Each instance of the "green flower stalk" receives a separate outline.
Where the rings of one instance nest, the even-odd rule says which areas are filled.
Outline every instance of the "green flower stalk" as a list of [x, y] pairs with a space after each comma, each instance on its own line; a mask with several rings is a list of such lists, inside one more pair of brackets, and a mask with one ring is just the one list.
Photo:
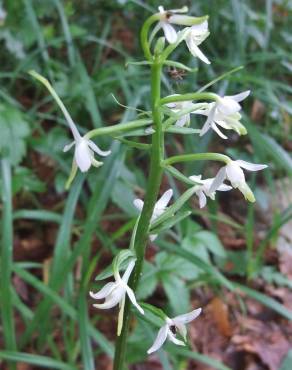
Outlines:
[[[151, 68], [151, 112], [143, 112], [143, 118], [128, 122], [94, 129], [81, 136], [76, 126], [64, 105], [51, 85], [44, 77], [33, 71], [29, 73], [48, 89], [63, 113], [74, 138], [74, 142], [65, 147], [65, 152], [75, 145], [72, 169], [67, 185], [69, 187], [76, 174], [78, 168], [83, 172], [87, 172], [92, 166], [97, 167], [103, 164], [94, 158], [94, 153], [100, 156], [109, 156], [111, 151], [102, 151], [92, 139], [102, 135], [107, 135], [120, 140], [125, 144], [133, 146], [133, 142], [118, 137], [121, 133], [138, 130], [151, 136], [151, 144], [134, 143], [136, 147], [149, 149], [150, 157], [148, 177], [144, 200], [137, 199], [133, 202], [139, 212], [133, 231], [129, 248], [122, 251], [114, 258], [112, 266], [105, 271], [105, 278], [113, 275], [115, 280], [108, 283], [97, 293], [89, 292], [92, 298], [99, 301], [93, 305], [98, 309], [110, 309], [119, 304], [118, 326], [113, 370], [124, 370], [126, 349], [131, 319], [131, 305], [135, 306], [134, 313], [145, 314], [143, 307], [151, 306], [137, 301], [135, 296], [141, 275], [148, 241], [154, 241], [160, 232], [165, 230], [189, 215], [189, 211], [184, 212], [180, 210], [192, 196], [198, 196], [200, 208], [205, 207], [208, 198], [214, 199], [217, 191], [229, 191], [234, 188], [239, 190], [250, 203], [255, 201], [254, 194], [246, 182], [243, 170], [256, 171], [264, 169], [266, 165], [254, 164], [241, 160], [233, 160], [224, 154], [218, 153], [193, 153], [178, 155], [166, 158], [164, 147], [164, 135], [174, 133], [204, 135], [212, 129], [223, 139], [228, 139], [220, 129], [233, 130], [240, 135], [247, 134], [246, 129], [240, 121], [241, 101], [248, 97], [250, 91], [245, 91], [239, 94], [228, 96], [220, 96], [212, 92], [205, 91], [212, 83], [205, 85], [200, 91], [183, 94], [175, 94], [163, 97], [161, 91], [162, 69], [164, 65], [174, 66], [191, 71], [191, 69], [181, 63], [169, 60], [169, 56], [181, 43], [185, 43], [190, 53], [206, 64], [210, 64], [210, 60], [205, 56], [199, 47], [209, 34], [207, 17], [193, 17], [185, 14], [188, 8], [166, 10], [160, 5], [159, 12], [149, 17], [145, 22], [141, 31], [141, 45], [147, 60], [131, 64], [144, 65]], [[186, 345], [186, 324], [195, 319], [202, 312], [200, 307], [188, 313], [183, 313], [171, 319], [158, 308], [150, 308], [163, 322], [156, 339], [148, 351], [149, 354], [158, 350], [167, 339], [177, 345]], [[223, 166], [213, 178], [202, 178], [201, 173], [187, 177], [172, 165], [185, 162], [202, 161], [223, 161]], [[172, 205], [168, 206], [173, 194], [172, 189], [168, 189], [158, 201], [163, 174], [166, 171], [189, 187]], [[196, 130], [189, 127], [191, 123], [191, 114], [206, 116], [206, 121], [201, 129]], [[175, 338], [177, 331], [183, 340]], [[177, 31], [178, 26], [184, 28]], [[157, 34], [163, 31], [163, 36]], [[230, 185], [224, 183], [229, 180]], [[125, 270], [121, 276], [121, 270]]]

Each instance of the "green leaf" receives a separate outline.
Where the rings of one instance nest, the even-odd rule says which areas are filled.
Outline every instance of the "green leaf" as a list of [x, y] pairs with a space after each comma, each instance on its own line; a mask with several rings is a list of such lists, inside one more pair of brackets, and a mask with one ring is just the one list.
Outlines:
[[247, 295], [263, 304], [264, 305], [270, 308], [289, 320], [292, 320], [292, 312], [287, 309], [282, 305], [274, 299], [266, 295], [255, 290], [245, 286], [238, 283], [233, 283], [236, 287]]
[[215, 369], [222, 370], [231, 370], [230, 368], [226, 366], [222, 363], [210, 357], [188, 349], [177, 346], [173, 346], [167, 345], [166, 347], [167, 351], [173, 354], [180, 355], [185, 358], [190, 358], [202, 363], [210, 366]]
[[194, 239], [199, 241], [200, 242], [211, 252], [215, 255], [219, 257], [226, 258], [226, 252], [224, 248], [224, 247], [218, 237], [213, 233], [209, 231], [202, 230], [202, 231], [197, 232], [193, 237]]
[[21, 112], [13, 107], [7, 104], [0, 104], [0, 133], [1, 131], [0, 140], [0, 154], [8, 157], [12, 165], [17, 165], [22, 160], [26, 153], [26, 139], [30, 133], [29, 124], [25, 121]]
[[198, 68], [191, 68], [186, 65], [182, 63], [170, 60], [165, 60], [163, 64], [169, 66], [177, 68], [188, 71], [189, 72], [197, 72], [198, 70]]
[[193, 212], [190, 211], [183, 211], [179, 212], [171, 218], [164, 222], [154, 229], [150, 228], [151, 234], [158, 234], [162, 232], [163, 231], [168, 230], [176, 224], [180, 222], [187, 217]]
[[201, 130], [200, 129], [196, 129], [185, 127], [181, 127], [174, 126], [170, 127], [169, 126], [166, 130], [165, 128], [165, 132], [170, 133], [178, 134], [189, 135], [191, 134], [192, 135], [200, 133]]
[[51, 369], [70, 370], [75, 370], [78, 368], [72, 367], [72, 366], [45, 356], [41, 356], [33, 354], [25, 353], [21, 352], [5, 351], [0, 351], [0, 359], [6, 360], [9, 361], [29, 363], [30, 364]]
[[179, 246], [176, 246], [170, 243], [161, 241], [160, 243], [160, 247], [173, 253], [180, 256], [189, 261], [193, 263], [199, 268], [203, 271], [208, 274], [213, 278], [215, 278], [218, 282], [219, 283], [224, 286], [231, 290], [234, 290], [233, 283], [232, 283], [227, 279], [225, 277], [220, 271], [197, 256], [190, 252], [184, 249]]
[[31, 169], [24, 167], [19, 167], [16, 167], [13, 176], [12, 183], [12, 187], [13, 193], [14, 195], [18, 193], [20, 191], [40, 193], [44, 192], [46, 190], [46, 186], [45, 183], [38, 178], [35, 173], [33, 173]]
[[172, 274], [162, 274], [162, 284], [171, 306], [175, 314], [180, 314], [186, 312], [188, 312], [189, 308], [189, 292], [183, 280]]
[[149, 297], [154, 291], [156, 287], [158, 282], [157, 273], [157, 269], [150, 263], [146, 261], [144, 261], [142, 274], [137, 291], [136, 295], [139, 300], [143, 300]]

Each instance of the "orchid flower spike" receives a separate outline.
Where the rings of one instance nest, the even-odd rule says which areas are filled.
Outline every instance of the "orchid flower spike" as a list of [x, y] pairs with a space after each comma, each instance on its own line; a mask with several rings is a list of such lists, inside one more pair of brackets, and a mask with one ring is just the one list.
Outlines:
[[69, 151], [75, 144], [74, 162], [73, 160], [72, 172], [76, 173], [77, 167], [83, 172], [87, 172], [92, 165], [98, 167], [104, 163], [96, 161], [94, 157], [94, 152], [99, 155], [104, 157], [109, 155], [112, 151], [103, 151], [91, 140], [87, 139], [86, 135], [82, 137], [79, 132], [75, 124], [66, 108], [54, 89], [51, 85], [48, 80], [36, 72], [31, 70], [30, 74], [42, 83], [46, 87], [53, 97], [61, 110], [71, 130], [74, 140], [71, 144], [66, 145], [64, 148], [64, 152]]
[[121, 331], [123, 320], [123, 314], [125, 302], [126, 293], [132, 303], [138, 310], [142, 314], [144, 314], [144, 311], [141, 306], [137, 302], [133, 290], [127, 285], [130, 276], [132, 272], [135, 265], [135, 260], [132, 259], [129, 264], [122, 277], [120, 276], [119, 271], [114, 271], [115, 282], [110, 282], [105, 285], [99, 292], [95, 293], [91, 291], [89, 293], [92, 298], [97, 300], [101, 299], [105, 299], [104, 303], [98, 304], [94, 304], [93, 306], [100, 309], [109, 309], [119, 304], [120, 310], [119, 314], [118, 333], [119, 336]]
[[186, 325], [197, 318], [200, 314], [202, 310], [199, 308], [189, 313], [177, 316], [172, 319], [166, 317], [166, 321], [165, 325], [161, 327], [155, 340], [153, 344], [147, 353], [150, 354], [156, 351], [162, 347], [167, 338], [172, 342], [177, 345], [184, 346], [185, 344], [184, 342], [176, 338], [176, 330], [183, 338], [185, 342], [187, 333]]
[[247, 132], [244, 126], [240, 122], [241, 116], [239, 112], [241, 109], [240, 102], [250, 95], [250, 91], [248, 90], [233, 96], [226, 96], [222, 97], [218, 96], [217, 102], [209, 103], [207, 107], [200, 110], [197, 110], [193, 113], [197, 114], [201, 114], [207, 116], [207, 119], [201, 130], [200, 135], [201, 136], [205, 135], [212, 128], [222, 139], [227, 139], [227, 136], [222, 133], [218, 126], [228, 130], [232, 130], [236, 131], [240, 135], [245, 135]]
[[[166, 191], [156, 203], [154, 207], [153, 213], [151, 219], [151, 223], [161, 215], [164, 213], [167, 208], [167, 206], [171, 199], [173, 195], [173, 191], [174, 190], [170, 189]], [[133, 203], [136, 208], [141, 212], [143, 208], [144, 204], [144, 202], [140, 199], [135, 199]], [[150, 240], [153, 241], [156, 239], [157, 235], [150, 235]]]
[[219, 189], [225, 179], [229, 180], [233, 188], [237, 188], [241, 191], [245, 198], [247, 200], [251, 202], [255, 202], [255, 198], [252, 191], [246, 182], [244, 173], [242, 169], [243, 168], [249, 171], [257, 171], [262, 170], [268, 167], [267, 165], [250, 163], [242, 160], [230, 160], [230, 162], [219, 170], [210, 187], [209, 192], [211, 193]]
[[[175, 124], [175, 126], [180, 127], [189, 126], [190, 124], [191, 118], [190, 114], [194, 114], [196, 110], [198, 110], [208, 104], [206, 103], [195, 104], [190, 101], [177, 101], [179, 102], [174, 102], [166, 104], [166, 105], [172, 112], [177, 114], [181, 112], [181, 111], [185, 111], [188, 112], [179, 117]], [[172, 94], [174, 95], [169, 95], [172, 96], [179, 96], [179, 94]]]
[[216, 191], [210, 192], [210, 188], [215, 178], [213, 178], [201, 179], [202, 175], [193, 175], [195, 176], [191, 176], [188, 178], [197, 183], [198, 183], [198, 188], [195, 192], [199, 199], [199, 204], [200, 208], [206, 207], [205, 206], [207, 202], [207, 197], [210, 197], [213, 201], [215, 198], [216, 192], [217, 191], [228, 191], [232, 189], [232, 187], [223, 183], [216, 189]]
[[189, 50], [194, 57], [197, 57], [205, 63], [210, 65], [210, 61], [208, 59], [202, 52], [198, 47], [209, 35], [210, 33], [208, 29], [208, 21], [206, 20], [200, 24], [194, 25], [193, 26], [189, 28], [189, 30], [186, 34], [186, 36], [185, 41]]

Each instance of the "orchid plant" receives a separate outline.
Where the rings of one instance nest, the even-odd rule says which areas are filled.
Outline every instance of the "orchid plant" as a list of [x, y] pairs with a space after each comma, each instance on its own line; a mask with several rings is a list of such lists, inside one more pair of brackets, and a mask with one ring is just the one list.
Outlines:
[[[136, 120], [91, 130], [82, 136], [61, 100], [49, 82], [37, 72], [32, 71], [31, 75], [42, 83], [49, 91], [62, 111], [74, 138], [73, 143], [65, 146], [64, 152], [75, 146], [72, 170], [67, 183], [68, 188], [75, 177], [78, 168], [83, 172], [87, 172], [91, 166], [98, 167], [103, 163], [94, 159], [94, 153], [102, 157], [108, 156], [112, 152], [101, 150], [92, 139], [102, 135], [109, 135], [115, 137], [124, 132], [130, 132], [142, 127], [151, 137], [150, 157], [148, 181], [143, 201], [137, 198], [133, 203], [138, 211], [137, 219], [133, 231], [129, 249], [122, 250], [114, 259], [112, 265], [105, 271], [104, 278], [114, 276], [115, 281], [107, 283], [98, 293], [90, 292], [90, 297], [99, 302], [93, 304], [96, 309], [110, 309], [119, 304], [118, 335], [115, 349], [114, 370], [124, 369], [126, 346], [130, 327], [131, 305], [133, 305], [133, 313], [146, 317], [149, 309], [163, 320], [163, 325], [158, 332], [157, 337], [147, 353], [150, 354], [160, 349], [167, 338], [176, 345], [186, 345], [186, 324], [194, 320], [202, 312], [200, 307], [189, 313], [184, 313], [171, 319], [161, 309], [148, 304], [138, 303], [135, 296], [141, 275], [146, 248], [149, 240], [153, 242], [159, 234], [159, 226], [168, 222], [171, 227], [180, 218], [175, 215], [187, 201], [195, 195], [199, 198], [199, 207], [205, 207], [208, 197], [214, 199], [217, 191], [229, 191], [233, 188], [238, 189], [250, 203], [255, 201], [254, 194], [246, 182], [243, 170], [258, 171], [267, 167], [266, 165], [249, 163], [239, 159], [234, 160], [222, 153], [192, 153], [166, 157], [164, 138], [166, 133], [176, 133], [205, 135], [208, 131], [213, 130], [223, 139], [228, 138], [220, 129], [233, 130], [239, 135], [245, 135], [247, 131], [241, 122], [240, 107], [239, 103], [248, 97], [250, 90], [230, 96], [222, 96], [204, 90], [183, 94], [175, 94], [162, 97], [161, 92], [162, 68], [169, 65], [187, 70], [191, 69], [179, 62], [169, 60], [169, 55], [184, 42], [190, 53], [204, 63], [211, 63], [199, 47], [209, 35], [207, 16], [197, 17], [186, 15], [188, 8], [165, 10], [161, 5], [157, 13], [150, 16], [145, 22], [141, 31], [141, 43], [146, 60], [132, 64], [148, 65], [151, 70], [151, 97], [152, 109], [151, 114], [141, 115]], [[203, 179], [201, 173], [187, 177], [173, 166], [175, 163], [202, 161], [220, 161], [224, 165], [213, 178]], [[163, 175], [167, 171], [190, 188], [170, 206], [168, 206], [174, 193], [172, 189], [166, 190], [158, 201]], [[199, 130], [188, 128], [191, 122], [191, 114], [207, 116], [206, 121]], [[119, 273], [124, 270], [123, 276]]]

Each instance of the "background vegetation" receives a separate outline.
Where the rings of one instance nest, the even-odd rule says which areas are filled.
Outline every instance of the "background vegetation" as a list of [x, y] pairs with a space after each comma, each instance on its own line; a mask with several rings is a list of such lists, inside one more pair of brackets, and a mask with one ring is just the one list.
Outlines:
[[[138, 35], [142, 22], [160, 5], [157, 1], [127, 0], [72, 1], [50, 0], [6, 0], [0, 11], [1, 78], [0, 89], [0, 133], [2, 214], [1, 272], [0, 293], [2, 325], [0, 340], [2, 368], [35, 369], [42, 367], [54, 369], [110, 369], [116, 323], [115, 313], [92, 310], [88, 291], [100, 287], [94, 278], [110, 261], [119, 248], [127, 247], [136, 212], [131, 201], [137, 196], [142, 197], [147, 174], [148, 154], [116, 140], [98, 141], [102, 148], [111, 147], [112, 152], [101, 169], [91, 169], [88, 175], [79, 174], [69, 192], [63, 190], [70, 171], [72, 156], [62, 152], [63, 146], [72, 139], [61, 113], [45, 89], [30, 78], [26, 71], [35, 69], [50, 79], [76, 122], [85, 130], [129, 120], [136, 116], [135, 108], [149, 109], [149, 71], [145, 67], [126, 66], [127, 61], [143, 60]], [[288, 323], [291, 318], [291, 233], [288, 225], [292, 215], [290, 178], [292, 173], [291, 146], [291, 89], [292, 51], [291, 26], [292, 2], [283, 0], [214, 0], [180, 1], [163, 1], [164, 8], [178, 8], [186, 3], [193, 15], [209, 14], [210, 37], [203, 44], [204, 52], [212, 62], [211, 66], [202, 65], [181, 47], [174, 58], [198, 70], [178, 80], [165, 68], [163, 87], [165, 95], [195, 90], [233, 68], [243, 65], [243, 69], [212, 85], [214, 92], [231, 94], [251, 88], [252, 94], [244, 107], [244, 121], [250, 136], [237, 138], [234, 134], [227, 143], [210, 134], [201, 139], [195, 136], [170, 136], [167, 145], [167, 153], [203, 151], [210, 148], [253, 162], [269, 164], [269, 170], [249, 178], [257, 198], [257, 205], [247, 205], [239, 192], [222, 194], [205, 209], [199, 211], [195, 199], [187, 206], [193, 213], [193, 218], [166, 232], [149, 248], [138, 297], [162, 307], [172, 316], [202, 305], [205, 314], [192, 325], [189, 349], [168, 346], [157, 355], [147, 359], [146, 351], [154, 337], [156, 328], [139, 319], [134, 322], [128, 357], [132, 369], [248, 369], [251, 363], [258, 369], [291, 369], [292, 355], [288, 350], [291, 338]], [[214, 175], [218, 168], [203, 164], [185, 164], [184, 173]], [[177, 197], [184, 189], [170, 177], [165, 179], [163, 191], [170, 185], [175, 189]], [[201, 128], [202, 121], [193, 119], [192, 127]], [[115, 99], [132, 109], [124, 109]], [[277, 336], [270, 344], [271, 335]]]

